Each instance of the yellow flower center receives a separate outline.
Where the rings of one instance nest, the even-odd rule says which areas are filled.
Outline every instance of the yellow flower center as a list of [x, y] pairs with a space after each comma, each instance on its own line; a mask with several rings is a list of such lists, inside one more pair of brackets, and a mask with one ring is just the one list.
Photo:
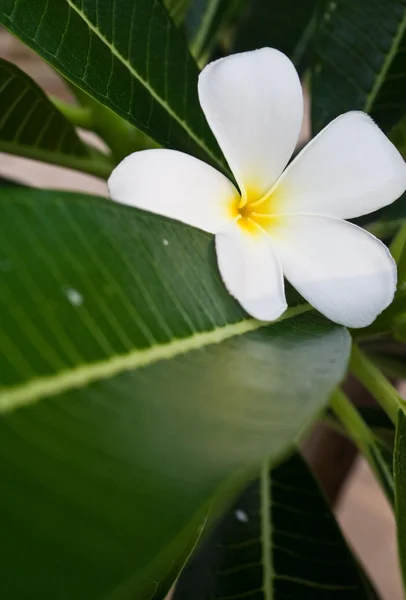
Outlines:
[[233, 212], [239, 226], [249, 233], [256, 234], [261, 233], [264, 229], [268, 229], [271, 224], [276, 217], [275, 212], [275, 193], [262, 195], [251, 189], [247, 190], [246, 198], [238, 197], [235, 201]]

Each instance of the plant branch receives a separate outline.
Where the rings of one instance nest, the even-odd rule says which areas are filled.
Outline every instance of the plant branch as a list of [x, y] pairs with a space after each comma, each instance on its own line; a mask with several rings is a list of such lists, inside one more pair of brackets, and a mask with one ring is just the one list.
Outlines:
[[352, 372], [357, 378], [372, 395], [382, 407], [394, 424], [396, 424], [398, 410], [404, 410], [404, 402], [402, 398], [390, 382], [365, 354], [361, 351], [355, 343], [353, 343], [350, 364], [350, 368]]
[[65, 102], [54, 96], [50, 96], [49, 98], [54, 105], [65, 117], [70, 123], [76, 127], [88, 130], [92, 130], [93, 126], [93, 121], [91, 111], [87, 108], [69, 103]]
[[346, 432], [368, 463], [378, 480], [381, 484], [390, 502], [393, 506], [394, 501], [393, 480], [388, 472], [388, 468], [379, 452], [373, 452], [377, 441], [373, 433], [344, 392], [337, 388], [330, 399], [330, 407], [343, 426]]
[[113, 155], [116, 164], [133, 152], [155, 147], [159, 146], [146, 135], [108, 108], [72, 84], [69, 84], [78, 101], [85, 107], [84, 110], [88, 110], [91, 116], [92, 124], [92, 130], [103, 139], [110, 149]]

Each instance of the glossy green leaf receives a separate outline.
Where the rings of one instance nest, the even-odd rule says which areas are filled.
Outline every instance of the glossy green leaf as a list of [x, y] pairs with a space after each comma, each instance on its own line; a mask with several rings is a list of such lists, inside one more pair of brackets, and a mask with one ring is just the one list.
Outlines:
[[222, 167], [221, 153], [200, 109], [197, 94], [198, 69], [189, 53], [186, 42], [176, 27], [160, 0], [118, 0], [114, 3], [108, 0], [45, 0], [3, 0], [0, 21], [73, 83], [126, 119], [164, 146], [182, 150]]
[[291, 2], [288, 8], [285, 0], [252, 0], [248, 5], [247, 15], [242, 21], [237, 33], [233, 47], [234, 51], [244, 51], [266, 46], [277, 48], [289, 56], [298, 68], [302, 70], [305, 57], [317, 26], [324, 0], [302, 0], [298, 2]]
[[237, 501], [227, 515], [181, 575], [173, 600], [211, 600], [248, 598], [254, 600], [283, 600], [287, 599], [314, 600], [361, 600], [378, 598], [347, 546], [334, 517], [316, 482], [300, 455], [295, 455], [286, 462], [271, 471], [264, 469], [261, 480], [253, 483]]
[[94, 152], [82, 142], [76, 133], [74, 128], [57, 109], [33, 80], [16, 66], [0, 58], [0, 152], [10, 153], [82, 170], [99, 175], [107, 176], [111, 169], [107, 161], [98, 153]]
[[152, 594], [163, 594], [199, 534], [211, 507], [213, 518], [230, 497], [230, 493], [255, 471], [265, 454], [274, 460], [307, 428], [327, 402], [329, 394], [345, 373], [350, 341], [346, 330], [320, 319], [310, 313], [269, 326], [247, 317], [226, 291], [217, 272], [213, 237], [183, 224], [96, 198], [64, 193], [9, 189], [1, 194], [0, 285], [1, 318], [0, 471], [3, 492], [0, 496], [2, 595], [18, 600], [34, 596], [46, 600], [151, 598]]
[[312, 77], [312, 102], [313, 128], [316, 133], [338, 115], [347, 111], [359, 109], [368, 112], [385, 132], [389, 132], [406, 113], [406, 65], [404, 60], [406, 48], [406, 0], [341, 0], [329, 3], [319, 33], [315, 51], [315, 59]]
[[395, 498], [396, 506], [396, 518], [397, 530], [398, 548], [401, 570], [403, 577], [404, 587], [406, 592], [406, 418], [405, 411], [400, 410], [398, 413], [398, 420], [396, 429], [396, 433], [394, 457]]

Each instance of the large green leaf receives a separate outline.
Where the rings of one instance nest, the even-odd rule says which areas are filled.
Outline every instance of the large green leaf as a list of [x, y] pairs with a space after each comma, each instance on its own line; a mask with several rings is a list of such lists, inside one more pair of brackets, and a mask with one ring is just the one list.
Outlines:
[[352, 555], [344, 540], [333, 515], [310, 471], [299, 455], [295, 455], [285, 463], [270, 471], [264, 469], [260, 481], [254, 482], [237, 501], [231, 510], [180, 577], [173, 600], [206, 600], [247, 598], [254, 600], [283, 600], [287, 599], [314, 600], [363, 600], [377, 597]]
[[198, 69], [188, 51], [186, 43], [160, 0], [51, 0], [1, 0], [0, 21], [73, 83], [135, 125], [162, 145], [191, 153], [219, 166], [223, 164], [219, 149], [200, 109], [197, 94]]
[[264, 455], [275, 461], [326, 406], [329, 393], [344, 375], [349, 352], [349, 337], [346, 330], [318, 318], [311, 313], [269, 326], [248, 318], [227, 293], [217, 272], [213, 237], [174, 221], [92, 197], [9, 188], [1, 193], [0, 284], [1, 319], [0, 474], [3, 492], [0, 496], [0, 516], [3, 596], [19, 600], [35, 597], [52, 600], [149, 598], [164, 592], [207, 517], [210, 504], [214, 517], [233, 490], [256, 471]]
[[77, 135], [74, 128], [56, 108], [32, 79], [16, 66], [0, 58], [0, 152], [10, 153], [37, 159], [56, 164], [62, 164], [66, 166], [96, 174], [108, 175], [111, 170], [107, 160], [84, 144]]
[[318, 22], [318, 17], [325, 0], [302, 0], [298, 2], [293, 2], [287, 7], [286, 0], [252, 0], [249, 4], [246, 18], [242, 21], [237, 33], [234, 45], [234, 51], [244, 51], [266, 46], [277, 48], [289, 56], [301, 71], [304, 59]]
[[398, 419], [396, 431], [394, 458], [395, 499], [396, 505], [396, 515], [398, 546], [399, 557], [401, 570], [403, 577], [405, 592], [406, 590], [406, 419], [405, 410], [398, 411]]
[[349, 110], [359, 109], [368, 112], [385, 132], [390, 131], [406, 113], [406, 65], [404, 60], [406, 48], [406, 0], [341, 0], [328, 3], [316, 46], [316, 54], [312, 78], [312, 103], [313, 125], [315, 133], [338, 115]]

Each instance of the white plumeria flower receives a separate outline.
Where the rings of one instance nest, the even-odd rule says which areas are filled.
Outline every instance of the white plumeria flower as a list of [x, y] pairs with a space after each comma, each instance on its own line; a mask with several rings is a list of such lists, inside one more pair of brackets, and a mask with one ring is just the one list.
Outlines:
[[354, 328], [367, 326], [392, 302], [396, 286], [396, 266], [386, 246], [366, 231], [343, 220], [370, 213], [394, 201], [406, 190], [406, 165], [398, 151], [367, 115], [361, 112], [349, 112], [335, 119], [304, 148], [284, 171], [299, 137], [303, 115], [303, 100], [301, 84], [294, 66], [285, 55], [275, 49], [263, 49], [234, 55], [211, 63], [200, 74], [198, 89], [201, 106], [239, 187], [239, 191], [225, 176], [207, 164], [186, 154], [164, 149], [141, 151], [128, 156], [113, 172], [109, 180], [109, 190], [113, 200], [176, 219], [214, 234], [220, 273], [228, 290], [249, 314], [260, 320], [273, 321], [287, 309], [283, 275], [312, 306], [333, 321]]

